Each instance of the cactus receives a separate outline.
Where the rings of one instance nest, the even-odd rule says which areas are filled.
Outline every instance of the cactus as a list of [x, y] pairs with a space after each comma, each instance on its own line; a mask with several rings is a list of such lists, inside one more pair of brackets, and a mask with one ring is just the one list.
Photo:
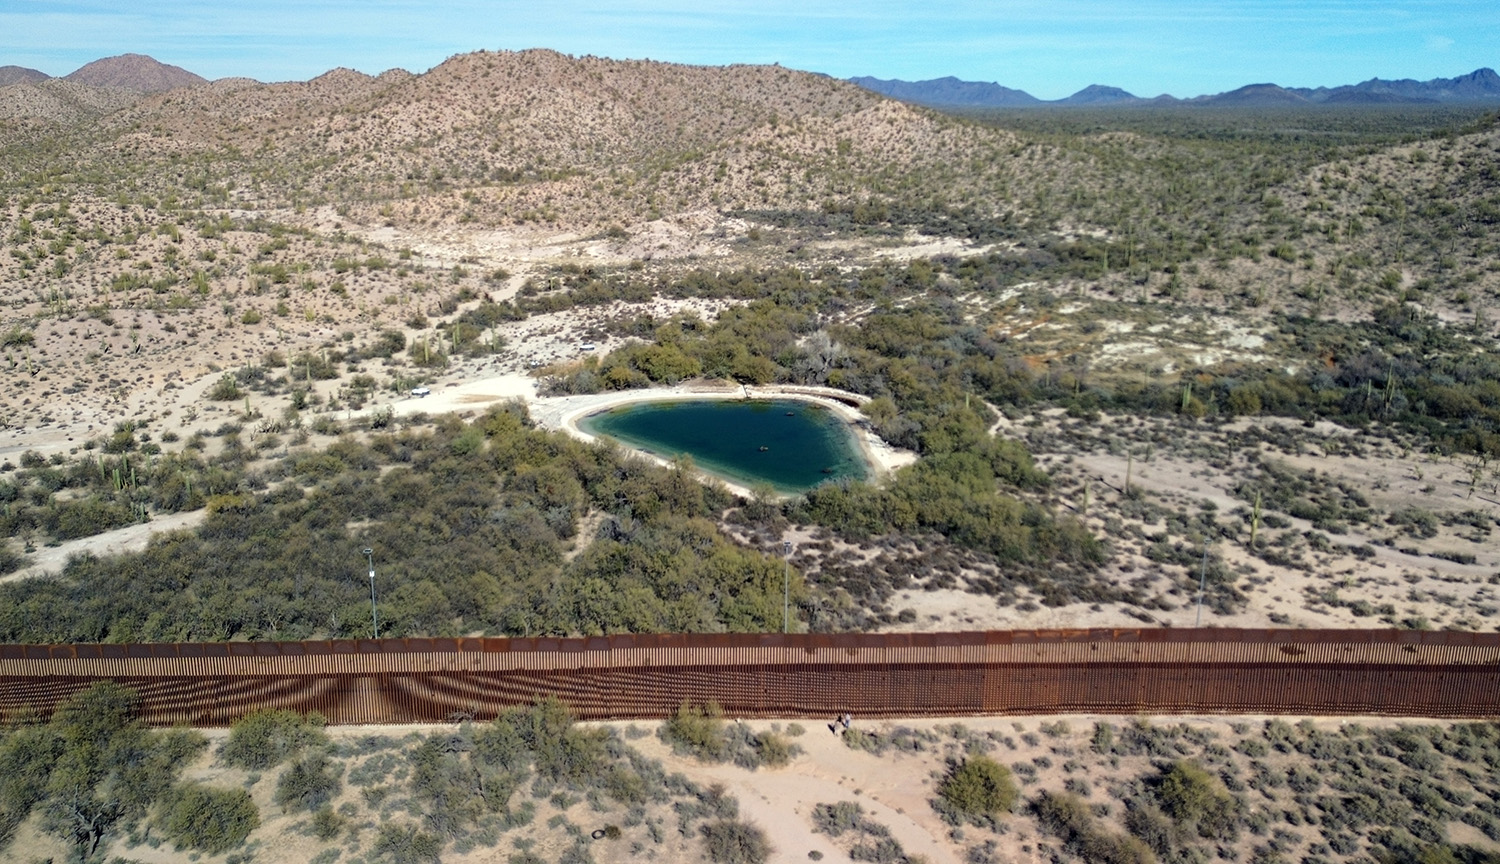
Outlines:
[[1256, 494], [1252, 515], [1250, 539], [1249, 540], [1249, 547], [1253, 549], [1255, 545], [1262, 512], [1262, 493], [1258, 490]]

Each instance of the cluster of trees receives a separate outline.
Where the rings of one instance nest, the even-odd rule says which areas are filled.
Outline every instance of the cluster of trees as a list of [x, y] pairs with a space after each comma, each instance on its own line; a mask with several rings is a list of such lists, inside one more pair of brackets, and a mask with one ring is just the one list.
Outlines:
[[188, 730], [152, 731], [135, 719], [136, 693], [105, 681], [62, 703], [48, 720], [20, 715], [0, 726], [0, 851], [10, 843], [18, 826], [34, 813], [40, 813], [40, 828], [70, 844], [81, 860], [89, 860], [109, 838], [134, 832], [150, 820], [180, 846], [215, 853], [236, 846], [258, 823], [258, 812], [244, 789], [223, 790], [177, 781], [182, 769], [208, 745], [203, 735]]
[[[379, 735], [333, 743], [323, 732], [321, 718], [274, 710], [257, 711], [236, 722], [218, 755], [222, 763], [263, 772], [283, 766], [276, 781], [275, 800], [289, 814], [309, 814], [312, 833], [327, 843], [374, 826], [373, 859], [400, 862], [432, 862], [451, 845], [465, 853], [478, 845], [497, 846], [503, 834], [527, 828], [535, 816], [536, 800], [549, 799], [565, 814], [548, 828], [566, 824], [575, 841], [562, 860], [590, 861], [588, 834], [569, 822], [566, 811], [584, 797], [590, 802], [589, 812], [610, 820], [602, 837], [617, 841], [626, 830], [641, 828], [654, 844], [664, 842], [659, 819], [648, 819], [647, 806], [673, 805], [680, 817], [683, 837], [701, 834], [711, 860], [744, 860], [724, 857], [755, 831], [736, 820], [737, 804], [720, 790], [700, 788], [629, 748], [616, 729], [577, 726], [565, 704], [551, 697], [528, 706], [509, 707], [489, 723], [464, 722], [454, 729], [408, 735], [400, 741]], [[346, 786], [359, 790], [358, 803], [346, 799], [332, 806]], [[512, 832], [515, 849], [528, 850], [531, 842]], [[707, 820], [696, 832], [691, 829], [697, 820]], [[512, 860], [533, 861], [525, 852]]]
[[657, 735], [677, 752], [690, 754], [702, 760], [719, 762], [732, 761], [739, 766], [753, 770], [763, 765], [775, 768], [788, 764], [802, 749], [789, 741], [789, 736], [802, 734], [802, 727], [796, 723], [784, 734], [777, 729], [755, 733], [741, 723], [728, 724], [724, 721], [722, 708], [712, 699], [701, 707], [684, 702], [676, 713], [659, 727]]
[[[0, 537], [21, 537], [31, 544], [38, 533], [57, 541], [89, 536], [148, 519], [152, 513], [168, 513], [199, 509], [211, 496], [238, 489], [244, 478], [242, 453], [232, 452], [225, 457], [207, 460], [195, 448], [173, 453], [131, 453], [107, 443], [102, 452], [85, 454], [70, 461], [57, 454], [49, 460], [30, 450], [20, 456], [20, 466], [0, 467]], [[115, 434], [133, 436], [137, 430], [131, 427]], [[0, 573], [8, 570], [0, 557]]]
[[[347, 436], [321, 451], [295, 453], [208, 499], [205, 521], [196, 531], [159, 534], [142, 553], [73, 559], [58, 578], [0, 585], [0, 639], [11, 642], [140, 641], [319, 638], [370, 635], [369, 587], [360, 548], [375, 548], [381, 635], [449, 635], [479, 631], [523, 635], [644, 631], [773, 630], [781, 623], [782, 564], [772, 557], [732, 544], [709, 520], [732, 500], [721, 488], [703, 486], [684, 468], [663, 468], [617, 451], [531, 428], [521, 409], [496, 409], [470, 423], [443, 417], [427, 428], [375, 433], [366, 444]], [[576, 538], [581, 518], [590, 510], [606, 513], [598, 538]], [[806, 595], [800, 578], [792, 579], [792, 603], [801, 605]], [[589, 539], [589, 548], [569, 561], [568, 546]]]
[[[756, 297], [746, 305], [725, 310], [712, 325], [690, 316], [621, 322], [621, 330], [650, 337], [548, 382], [555, 392], [579, 392], [667, 383], [695, 374], [759, 384], [772, 381], [833, 386], [874, 397], [863, 409], [874, 428], [885, 440], [920, 452], [925, 458], [882, 488], [858, 483], [824, 485], [790, 507], [787, 515], [858, 537], [892, 532], [934, 533], [1012, 564], [1063, 567], [1070, 579], [1030, 581], [1049, 600], [1106, 599], [1110, 590], [1085, 576], [1108, 555], [1103, 546], [1076, 522], [1053, 514], [1024, 497], [1047, 487], [1050, 479], [1035, 467], [1026, 448], [988, 433], [995, 416], [985, 400], [1009, 403], [1034, 398], [1035, 380], [1023, 364], [1006, 361], [1000, 345], [940, 294], [910, 297], [913, 292], [932, 292], [947, 281], [977, 278], [972, 264], [951, 261], [951, 270], [928, 262], [874, 268], [849, 276], [828, 272], [811, 276], [795, 271], [690, 276], [691, 291]], [[903, 308], [873, 311], [854, 326], [828, 326], [825, 322], [835, 310], [856, 302], [890, 302], [899, 296], [909, 300]]]
[[1262, 415], [1329, 419], [1347, 426], [1401, 430], [1448, 452], [1466, 452], [1489, 458], [1500, 455], [1500, 364], [1496, 357], [1494, 339], [1479, 331], [1459, 332], [1412, 304], [1390, 303], [1377, 308], [1367, 320], [1346, 323], [1289, 316], [1279, 320], [1282, 334], [1297, 345], [1306, 362], [1301, 371], [1237, 364], [1233, 367], [1191, 370], [1179, 381], [1122, 381], [1107, 385], [1092, 382], [1076, 396], [1057, 395], [1059, 403], [1084, 412], [1105, 408], [1125, 412], [1142, 412], [1206, 418]]
[[[1363, 854], [1373, 861], [1433, 864], [1493, 864], [1500, 856], [1481, 844], [1463, 844], [1448, 837], [1452, 822], [1466, 823], [1492, 838], [1500, 836], [1500, 810], [1491, 799], [1489, 770], [1500, 760], [1500, 730], [1492, 723], [1367, 728], [1351, 723], [1330, 731], [1310, 722], [1265, 721], [1258, 729], [1236, 722], [1227, 737], [1210, 728], [1182, 725], [1163, 727], [1139, 720], [1120, 729], [1102, 721], [1070, 745], [1045, 748], [1064, 758], [1062, 788], [1041, 788], [1021, 799], [1008, 769], [982, 752], [1016, 744], [994, 732], [965, 739], [966, 731], [950, 730], [967, 758], [950, 758], [931, 805], [952, 825], [971, 823], [1003, 835], [1011, 829], [1000, 822], [1023, 814], [1063, 847], [1062, 854], [1090, 864], [1140, 864], [1207, 860], [1215, 855], [1264, 862], [1300, 860], [1321, 863]], [[819, 829], [834, 835], [857, 825], [861, 814], [853, 804], [819, 805], [813, 819]], [[1050, 754], [1012, 765], [1028, 784], [1039, 780], [1038, 768], [1053, 767]], [[1144, 772], [1115, 773], [1127, 756], [1150, 761]], [[1042, 724], [1040, 731], [1053, 739], [1073, 735], [1066, 723]], [[993, 841], [969, 849], [969, 860], [993, 860]], [[1020, 735], [1034, 749], [1042, 742], [1033, 732]], [[895, 737], [922, 740], [910, 730], [896, 730]], [[1107, 800], [1097, 791], [1108, 784]]]
[[[585, 269], [559, 278], [569, 292], [545, 295], [555, 304], [597, 304], [634, 295], [734, 297], [748, 302], [708, 324], [690, 315], [661, 320], [643, 317], [615, 322], [614, 333], [641, 341], [547, 381], [553, 392], [577, 393], [646, 386], [701, 375], [753, 383], [825, 384], [878, 398], [871, 414], [879, 433], [893, 443], [925, 453], [944, 449], [942, 423], [987, 421], [990, 412], [973, 408], [971, 398], [1002, 406], [1060, 405], [1083, 415], [1102, 409], [1206, 418], [1261, 415], [1326, 418], [1356, 427], [1376, 423], [1407, 430], [1446, 448], [1489, 455], [1500, 453], [1500, 374], [1493, 337], [1483, 328], [1448, 325], [1411, 303], [1394, 300], [1374, 306], [1367, 319], [1343, 322], [1287, 314], [1275, 316], [1280, 331], [1304, 361], [1296, 373], [1272, 364], [1194, 368], [1172, 378], [1115, 377], [1060, 365], [1033, 370], [1020, 349], [989, 333], [950, 298], [970, 292], [994, 292], [1022, 281], [1055, 276], [1073, 252], [1051, 248], [873, 266], [856, 272], [783, 270], [697, 273], [677, 279], [611, 279]], [[828, 320], [861, 303], [876, 306], [854, 326], [830, 326]], [[973, 418], [954, 409], [965, 402]]]

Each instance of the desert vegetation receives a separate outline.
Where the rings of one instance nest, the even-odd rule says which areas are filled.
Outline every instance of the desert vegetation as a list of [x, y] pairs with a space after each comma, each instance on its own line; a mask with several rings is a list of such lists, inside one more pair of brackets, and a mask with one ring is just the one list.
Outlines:
[[[1375, 626], [1491, 630], [1497, 626], [1500, 394], [1496, 339], [1496, 117], [1476, 108], [1380, 106], [1318, 110], [1080, 110], [950, 116], [891, 102], [842, 82], [778, 67], [692, 68], [535, 52], [462, 54], [423, 74], [334, 71], [309, 82], [219, 81], [147, 95], [63, 80], [0, 87], [0, 640], [30, 642], [298, 639], [372, 635], [366, 565], [374, 560], [380, 633], [387, 636], [777, 630], [785, 575], [795, 628], [817, 631], [1054, 626]], [[824, 856], [865, 861], [1492, 861], [1497, 847], [1494, 725], [1104, 719], [864, 724], [835, 737], [724, 717], [713, 705], [687, 705], [657, 729], [575, 725], [555, 703], [512, 709], [496, 721], [399, 731], [325, 730], [318, 718], [264, 711], [213, 734], [145, 730], [130, 719], [130, 693], [100, 687], [50, 717], [4, 717], [0, 735], [0, 830], [8, 855], [87, 859], [359, 862], [747, 861]], [[792, 498], [706, 481], [688, 461], [664, 465], [539, 424], [599, 393], [682, 386], [811, 388], [861, 404], [859, 423], [912, 463], [870, 483], [838, 482]], [[470, 388], [428, 414], [411, 395]], [[791, 815], [762, 809], [772, 793], [796, 799]], [[170, 524], [133, 552], [122, 540]]]

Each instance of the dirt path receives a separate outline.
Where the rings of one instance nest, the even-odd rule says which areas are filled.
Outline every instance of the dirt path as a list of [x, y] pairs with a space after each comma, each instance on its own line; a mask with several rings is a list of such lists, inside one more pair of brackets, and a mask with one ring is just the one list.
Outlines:
[[140, 523], [88, 537], [63, 542], [55, 546], [43, 547], [27, 556], [28, 566], [22, 569], [0, 577], [1, 582], [58, 573], [62, 571], [72, 556], [90, 554], [101, 556], [141, 551], [145, 548], [154, 534], [196, 527], [204, 518], [206, 510], [200, 510], [155, 516], [150, 522]]
[[[859, 802], [872, 820], [886, 826], [908, 854], [920, 854], [933, 864], [959, 864], [950, 846], [936, 839], [947, 831], [926, 800], [932, 793], [930, 780], [916, 776], [911, 762], [849, 749], [823, 725], [809, 721], [807, 733], [793, 740], [805, 751], [786, 769], [749, 771], [730, 764], [706, 764], [675, 754], [654, 736], [631, 743], [646, 755], [663, 760], [670, 770], [681, 770], [698, 782], [719, 782], [739, 800], [741, 816], [765, 830], [774, 850], [769, 862], [776, 864], [807, 861], [809, 851], [819, 850], [826, 860], [844, 860], [847, 856], [828, 836], [813, 831], [812, 812], [817, 803]], [[758, 731], [769, 723], [753, 723]]]

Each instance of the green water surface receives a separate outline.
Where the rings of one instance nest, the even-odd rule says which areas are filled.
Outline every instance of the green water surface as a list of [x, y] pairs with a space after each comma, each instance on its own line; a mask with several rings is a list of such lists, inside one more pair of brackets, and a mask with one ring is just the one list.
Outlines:
[[689, 455], [697, 467], [744, 485], [767, 483], [780, 492], [801, 492], [827, 481], [842, 478], [866, 479], [870, 471], [848, 424], [827, 408], [811, 403], [793, 400], [694, 400], [634, 403], [589, 416], [579, 424], [589, 434], [611, 437], [631, 446], [668, 459]]

